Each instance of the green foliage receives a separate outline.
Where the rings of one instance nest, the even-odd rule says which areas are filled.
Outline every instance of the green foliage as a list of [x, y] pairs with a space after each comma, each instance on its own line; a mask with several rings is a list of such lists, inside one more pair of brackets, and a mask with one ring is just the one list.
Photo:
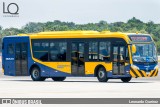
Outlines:
[[0, 32], [2, 30], [2, 26], [0, 26]]
[[109, 30], [113, 32], [123, 32], [136, 33], [136, 32], [148, 34], [152, 35], [152, 36], [156, 43], [157, 47], [158, 53], [160, 53], [160, 24], [155, 24], [154, 22], [150, 21], [147, 23], [145, 23], [142, 21], [134, 17], [130, 19], [126, 22], [127, 23], [121, 22], [107, 23], [107, 22], [102, 20], [97, 23], [80, 24], [76, 24], [72, 22], [62, 22], [58, 20], [52, 21], [54, 22], [48, 21], [50, 22], [43, 23], [37, 22], [39, 23], [31, 22], [29, 23], [24, 26], [20, 29], [14, 28], [9, 28], [3, 29], [1, 25], [0, 27], [0, 34], [1, 36], [14, 35], [21, 33], [34, 33], [46, 31], [60, 31], [77, 30], [91, 30], [100, 31]]

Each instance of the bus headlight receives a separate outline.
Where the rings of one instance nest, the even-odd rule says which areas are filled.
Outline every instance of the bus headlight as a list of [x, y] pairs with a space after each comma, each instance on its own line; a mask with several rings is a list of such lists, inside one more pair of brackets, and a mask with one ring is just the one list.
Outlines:
[[154, 68], [154, 70], [159, 68], [159, 66], [157, 64]]
[[135, 65], [132, 65], [132, 67], [139, 70], [139, 67]]

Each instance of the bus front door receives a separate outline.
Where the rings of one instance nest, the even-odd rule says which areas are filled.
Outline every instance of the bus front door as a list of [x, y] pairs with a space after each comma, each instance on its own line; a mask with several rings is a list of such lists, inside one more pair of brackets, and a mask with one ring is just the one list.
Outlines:
[[112, 46], [113, 60], [113, 64], [112, 68], [113, 68], [112, 74], [115, 75], [124, 75], [125, 73], [125, 46], [123, 45], [114, 45]]
[[71, 52], [71, 67], [72, 75], [79, 76], [85, 75], [84, 70], [84, 43], [82, 42], [83, 43], [75, 42], [73, 44], [72, 42], [71, 49], [72, 49]]
[[16, 47], [15, 58], [15, 64], [16, 62], [15, 66], [16, 70], [16, 75], [19, 76], [24, 76], [28, 75], [28, 63], [27, 58], [28, 60], [27, 56], [28, 58], [27, 53], [27, 48], [28, 50], [27, 46], [27, 43], [16, 43]]

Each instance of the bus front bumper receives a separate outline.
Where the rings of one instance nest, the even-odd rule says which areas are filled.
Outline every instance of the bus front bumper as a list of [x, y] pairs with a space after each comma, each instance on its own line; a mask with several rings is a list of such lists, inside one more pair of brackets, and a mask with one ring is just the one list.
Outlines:
[[139, 70], [133, 67], [131, 67], [130, 71], [130, 75], [133, 77], [137, 78], [138, 77], [156, 77], [158, 74], [158, 68], [157, 68], [153, 70], [147, 71], [147, 72], [143, 70]]

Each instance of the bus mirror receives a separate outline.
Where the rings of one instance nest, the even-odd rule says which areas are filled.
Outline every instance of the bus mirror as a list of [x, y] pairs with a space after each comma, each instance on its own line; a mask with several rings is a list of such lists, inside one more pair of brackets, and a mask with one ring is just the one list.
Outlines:
[[132, 53], [136, 53], [136, 46], [134, 45], [132, 45]]

